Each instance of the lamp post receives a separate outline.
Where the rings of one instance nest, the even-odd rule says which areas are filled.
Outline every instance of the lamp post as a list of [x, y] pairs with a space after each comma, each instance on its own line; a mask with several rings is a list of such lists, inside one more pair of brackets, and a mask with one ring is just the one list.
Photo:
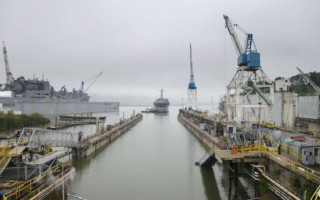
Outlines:
[[258, 102], [259, 106], [260, 104], [259, 115], [259, 124], [258, 122], [259, 126], [258, 135], [259, 151], [260, 151], [260, 136], [261, 138], [260, 128], [261, 114], [261, 106], [262, 102]]

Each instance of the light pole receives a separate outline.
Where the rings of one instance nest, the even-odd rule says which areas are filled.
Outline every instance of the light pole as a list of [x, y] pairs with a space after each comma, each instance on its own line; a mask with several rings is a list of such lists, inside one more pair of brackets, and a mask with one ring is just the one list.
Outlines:
[[258, 141], [259, 145], [259, 152], [260, 150], [260, 136], [261, 138], [260, 128], [261, 114], [261, 106], [262, 102], [258, 102], [259, 106], [260, 104], [259, 115], [259, 124], [258, 122], [259, 126], [258, 135], [259, 133], [258, 138], [258, 139], [259, 143]]

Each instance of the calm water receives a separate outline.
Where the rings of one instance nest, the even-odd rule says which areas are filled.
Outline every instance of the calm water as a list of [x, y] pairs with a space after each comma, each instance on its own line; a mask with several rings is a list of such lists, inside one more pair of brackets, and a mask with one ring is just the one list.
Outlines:
[[[126, 200], [129, 199], [181, 199], [185, 200], [202, 199], [231, 199], [229, 193], [228, 187], [227, 168], [221, 164], [217, 163], [212, 167], [200, 169], [193, 164], [197, 161], [205, 154], [206, 150], [202, 143], [177, 120], [177, 116], [179, 107], [171, 106], [169, 114], [144, 114], [144, 119], [123, 135], [107, 146], [101, 149], [97, 152], [85, 158], [79, 159], [73, 158], [72, 163], [76, 170], [76, 173], [73, 179], [68, 181], [67, 185], [69, 193], [91, 200], [108, 199]], [[254, 182], [249, 178], [242, 178], [239, 182], [239, 188], [240, 194], [237, 199], [248, 199], [254, 197]], [[130, 116], [133, 110], [137, 112], [145, 109], [145, 107], [120, 107], [120, 113], [109, 113], [105, 114], [101, 113], [94, 116], [107, 116], [107, 124], [119, 119], [125, 111], [125, 116]], [[72, 127], [67, 130], [75, 132], [82, 129], [87, 134], [91, 134], [95, 132], [95, 125], [84, 125], [86, 126]]]

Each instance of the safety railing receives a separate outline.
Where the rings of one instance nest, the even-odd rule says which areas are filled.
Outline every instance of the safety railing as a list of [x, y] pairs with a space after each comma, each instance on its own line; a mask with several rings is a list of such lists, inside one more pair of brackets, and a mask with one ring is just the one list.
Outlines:
[[312, 180], [320, 184], [320, 172], [315, 171], [301, 164], [286, 158], [279, 155], [275, 152], [268, 151], [267, 153], [267, 157], [277, 163], [293, 171], [294, 172], [303, 176], [310, 180]]
[[265, 154], [267, 150], [267, 145], [266, 147], [265, 143], [259, 143], [257, 144], [249, 145], [240, 147], [239, 149], [242, 153], [244, 155], [251, 155], [257, 153], [263, 153], [265, 156]]
[[310, 199], [311, 200], [318, 200], [319, 198], [318, 193], [320, 189], [320, 184], [319, 186], [316, 190], [313, 195]]
[[301, 163], [302, 161], [302, 155], [297, 151], [291, 147], [286, 145], [282, 144], [282, 151], [287, 153], [288, 154], [292, 155], [293, 157]]
[[215, 155], [219, 157], [221, 159], [226, 159], [239, 158], [243, 158], [243, 155], [238, 153], [239, 154], [232, 154], [230, 150], [221, 150], [218, 146], [214, 145], [214, 151]]
[[57, 152], [53, 150], [52, 147], [56, 147], [56, 146], [54, 143], [53, 145], [49, 145], [43, 148], [45, 149], [43, 149], [44, 155], [42, 156], [45, 156], [54, 152]]
[[61, 162], [61, 163], [51, 168], [37, 176], [33, 178], [19, 186], [15, 188], [9, 192], [3, 195], [3, 200], [6, 200], [11, 197], [15, 197], [15, 199], [17, 199], [23, 197], [23, 196], [32, 192], [34, 184], [35, 185], [37, 185], [42, 183], [50, 176], [55, 172], [60, 171], [64, 171], [65, 168], [71, 165], [67, 162]]

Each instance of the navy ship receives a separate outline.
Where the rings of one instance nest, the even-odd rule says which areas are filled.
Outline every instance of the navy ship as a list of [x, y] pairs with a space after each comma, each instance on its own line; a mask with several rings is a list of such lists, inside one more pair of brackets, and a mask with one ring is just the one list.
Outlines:
[[163, 98], [163, 91], [165, 90], [161, 89], [161, 94], [160, 98], [156, 99], [156, 101], [154, 103], [154, 107], [150, 109], [146, 109], [145, 111], [142, 111], [142, 113], [164, 113], [168, 112], [168, 107], [170, 104], [168, 99]]
[[[38, 78], [26, 79], [22, 76], [16, 79], [15, 80], [9, 66], [6, 47], [3, 42], [3, 52], [7, 79], [5, 84], [0, 84], [0, 102], [4, 109], [10, 109], [20, 111], [25, 114], [36, 113], [50, 114], [67, 113], [92, 112], [96, 112], [119, 111], [119, 102], [99, 102], [89, 103], [90, 97], [83, 88], [84, 82], [82, 82], [79, 90], [72, 89], [74, 90], [69, 93], [64, 85], [59, 91], [55, 91], [54, 87], [50, 86], [50, 81], [38, 80]], [[89, 79], [94, 79], [93, 84], [103, 72], [102, 72]], [[44, 106], [43, 103], [51, 103]], [[86, 90], [90, 89], [91, 84]]]

